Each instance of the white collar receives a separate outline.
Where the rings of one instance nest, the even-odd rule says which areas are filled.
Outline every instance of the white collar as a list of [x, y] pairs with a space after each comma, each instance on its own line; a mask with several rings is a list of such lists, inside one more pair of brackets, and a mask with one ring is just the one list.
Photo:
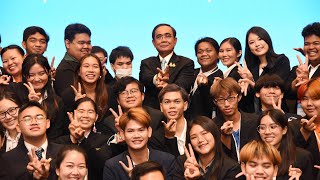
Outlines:
[[8, 141], [18, 141], [20, 138], [21, 134], [19, 131], [15, 139], [11, 138], [11, 136], [10, 136], [8, 131], [6, 129], [5, 134], [5, 135]]
[[173, 51], [165, 57], [161, 57], [160, 53], [159, 56], [160, 62], [162, 62], [164, 58], [165, 59], [167, 63], [171, 58], [173, 55]]
[[235, 66], [236, 66], [238, 65], [235, 64], [231, 65], [231, 66], [227, 68], [227, 70], [223, 72], [224, 78], [228, 77], [228, 76]]
[[28, 150], [28, 152], [32, 153], [30, 152], [32, 152], [31, 149], [34, 148], [36, 149], [34, 150], [37, 150], [43, 148], [44, 152], [43, 152], [45, 155], [47, 150], [48, 144], [47, 138], [46, 141], [39, 147], [37, 147], [25, 141], [24, 142], [25, 145]]

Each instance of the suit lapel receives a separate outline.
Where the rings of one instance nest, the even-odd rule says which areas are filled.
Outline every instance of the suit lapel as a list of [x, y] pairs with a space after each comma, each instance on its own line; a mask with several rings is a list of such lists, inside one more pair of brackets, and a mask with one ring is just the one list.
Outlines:
[[179, 58], [174, 52], [171, 58], [168, 63], [169, 69], [169, 81], [167, 82], [172, 83], [174, 80], [176, 75], [175, 75], [177, 71], [174, 71], [176, 67], [177, 68], [179, 65]]
[[313, 78], [320, 77], [320, 67], [318, 67], [314, 74], [313, 74], [311, 78]]

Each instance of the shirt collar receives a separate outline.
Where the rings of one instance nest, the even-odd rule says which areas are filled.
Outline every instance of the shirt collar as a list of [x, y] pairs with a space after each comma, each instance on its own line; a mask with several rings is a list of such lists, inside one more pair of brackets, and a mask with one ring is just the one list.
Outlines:
[[214, 160], [214, 159], [211, 160], [209, 164], [204, 168], [206, 169], [202, 169], [202, 164], [200, 160], [199, 158], [198, 163], [200, 167], [200, 171], [201, 175], [202, 175], [206, 174], [209, 168]]
[[178, 138], [176, 139], [184, 142], [186, 142], [186, 136], [187, 126], [187, 122], [185, 118], [184, 119], [184, 126], [181, 136], [179, 137], [176, 135], [174, 136]]
[[20, 132], [18, 133], [15, 139], [11, 138], [11, 136], [10, 136], [8, 131], [6, 129], [5, 134], [5, 135], [7, 139], [7, 141], [14, 141], [12, 142], [16, 141], [15, 142], [19, 141], [21, 134]]
[[46, 154], [47, 149], [48, 145], [48, 142], [46, 138], [46, 141], [39, 147], [37, 147], [33, 145], [28, 143], [29, 142], [24, 141], [24, 143], [29, 153], [30, 152], [31, 153], [32, 152], [31, 149], [34, 148], [36, 149], [34, 150], [38, 150], [42, 148], [43, 148], [44, 151], [43, 154]]
[[228, 76], [235, 66], [236, 66], [238, 65], [234, 64], [229, 67], [227, 69], [223, 74], [225, 79], [227, 76], [228, 78]]
[[159, 56], [160, 62], [162, 62], [164, 58], [165, 59], [167, 63], [171, 58], [173, 55], [173, 51], [165, 57], [161, 57], [160, 53]]
[[78, 62], [78, 60], [66, 52], [64, 58], [62, 59], [65, 59], [67, 61], [71, 61]]

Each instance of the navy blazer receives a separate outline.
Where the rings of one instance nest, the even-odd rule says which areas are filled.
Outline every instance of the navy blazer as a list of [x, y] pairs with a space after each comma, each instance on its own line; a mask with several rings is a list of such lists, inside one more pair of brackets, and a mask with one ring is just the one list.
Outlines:
[[[140, 82], [145, 86], [145, 96], [144, 105], [146, 105], [158, 109], [160, 108], [160, 104], [158, 99], [158, 95], [160, 91], [153, 83], [154, 76], [158, 73], [157, 68], [161, 69], [161, 65], [160, 61], [159, 56], [153, 56], [148, 58], [141, 61], [139, 77]], [[169, 76], [168, 85], [173, 83], [183, 88], [188, 92], [190, 91], [190, 88], [193, 82], [194, 63], [191, 59], [181, 56], [179, 56], [174, 53], [168, 63], [174, 64], [175, 66], [169, 66]]]
[[[103, 172], [103, 180], [128, 180], [130, 179], [127, 173], [122, 167], [118, 161], [122, 161], [126, 166], [128, 166], [128, 162], [126, 156], [127, 155], [129, 155], [128, 151], [126, 151], [114, 157], [113, 158], [106, 161], [105, 164]], [[168, 153], [156, 150], [149, 148], [149, 159], [158, 163], [162, 166], [166, 174], [166, 178], [164, 179], [168, 180], [172, 179], [173, 172], [174, 168], [175, 157], [172, 155]]]
[[[4, 179], [21, 180], [31, 180], [33, 179], [32, 174], [28, 173], [27, 166], [29, 162], [28, 151], [24, 143], [25, 142], [20, 142], [17, 147], [12, 150], [7, 152], [2, 155], [0, 164], [6, 164], [4, 168], [0, 169], [0, 175], [4, 177]], [[50, 163], [50, 173], [48, 179], [49, 180], [56, 180], [57, 176], [55, 170], [55, 162], [56, 156], [59, 151], [63, 146], [61, 145], [48, 142], [48, 146], [46, 156], [47, 159], [52, 157], [52, 161]]]

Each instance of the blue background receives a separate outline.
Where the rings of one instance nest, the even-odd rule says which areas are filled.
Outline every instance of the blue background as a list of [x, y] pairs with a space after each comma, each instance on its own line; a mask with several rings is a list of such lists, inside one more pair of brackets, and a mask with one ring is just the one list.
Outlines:
[[[49, 46], [45, 54], [50, 60], [52, 56], [56, 57], [55, 66], [57, 66], [65, 53], [64, 38], [64, 29], [68, 24], [78, 22], [87, 25], [92, 31], [91, 41], [93, 45], [98, 45], [104, 48], [110, 53], [112, 49], [120, 45], [129, 46], [134, 53], [133, 70], [134, 77], [138, 77], [140, 61], [149, 56], [158, 55], [152, 44], [151, 32], [154, 26], [160, 23], [169, 23], [177, 30], [178, 41], [175, 49], [175, 53], [194, 59], [196, 67], [199, 67], [194, 52], [194, 44], [199, 38], [207, 36], [214, 37], [219, 43], [226, 37], [236, 37], [241, 41], [243, 49], [245, 45], [245, 37], [247, 30], [253, 26], [261, 26], [268, 31], [273, 41], [274, 48], [276, 53], [285, 53], [289, 58], [292, 66], [297, 64], [296, 56], [297, 52], [291, 48], [296, 47], [303, 47], [303, 39], [300, 32], [308, 24], [320, 20], [320, 0], [270, 0], [266, 1], [256, 0], [160, 0], [76, 0], [2, 0], [1, 5], [0, 32], [2, 40], [1, 46], [4, 47], [11, 44], [17, 44], [21, 46], [23, 30], [29, 26], [35, 25], [43, 27], [50, 36]], [[220, 62], [219, 67], [223, 70], [225, 69]]]

